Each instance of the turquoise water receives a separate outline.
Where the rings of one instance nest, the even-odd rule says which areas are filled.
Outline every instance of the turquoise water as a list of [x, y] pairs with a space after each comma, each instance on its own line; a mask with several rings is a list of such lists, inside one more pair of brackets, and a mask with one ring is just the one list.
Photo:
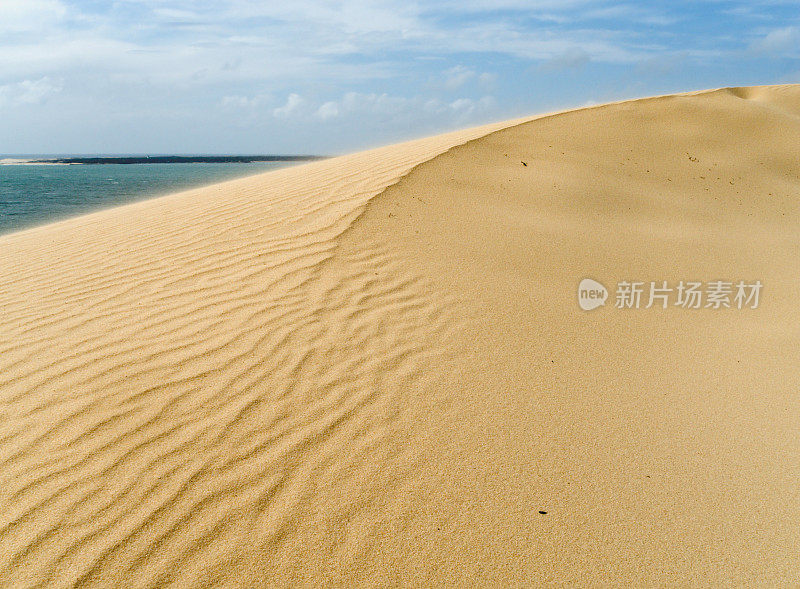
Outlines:
[[295, 164], [295, 162], [260, 162], [211, 164], [207, 163], [110, 165], [0, 165], [0, 234], [6, 233], [121, 204], [213, 183], [255, 174]]

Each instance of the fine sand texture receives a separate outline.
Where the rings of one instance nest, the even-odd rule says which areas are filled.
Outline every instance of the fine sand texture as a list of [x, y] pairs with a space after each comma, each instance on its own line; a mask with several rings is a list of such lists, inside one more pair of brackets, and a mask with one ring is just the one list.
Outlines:
[[[719, 90], [630, 101], [498, 124], [312, 163], [100, 212], [0, 237], [0, 587], [589, 586], [798, 586], [800, 574], [800, 85]], [[618, 281], [741, 280], [764, 283], [758, 309], [614, 308]], [[610, 290], [608, 304], [587, 313], [578, 307], [577, 284], [589, 276]]]

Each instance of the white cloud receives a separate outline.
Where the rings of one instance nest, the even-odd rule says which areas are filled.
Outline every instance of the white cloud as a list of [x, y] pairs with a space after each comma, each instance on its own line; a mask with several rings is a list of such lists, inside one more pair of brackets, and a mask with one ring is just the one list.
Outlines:
[[474, 12], [487, 12], [495, 10], [517, 10], [529, 12], [571, 11], [588, 6], [603, 3], [597, 0], [447, 0], [439, 3], [441, 6]]
[[171, 21], [193, 21], [202, 19], [201, 15], [195, 11], [179, 8], [161, 7], [153, 8], [153, 14], [164, 19]]
[[474, 115], [485, 113], [495, 106], [495, 100], [488, 95], [477, 100], [463, 97], [447, 102], [434, 98], [393, 96], [386, 93], [369, 93], [347, 92], [338, 101], [326, 101], [314, 110], [310, 103], [296, 94], [291, 94], [285, 106], [274, 110], [275, 116], [306, 121], [311, 111], [314, 118], [324, 121], [339, 119], [351, 119], [379, 121], [400, 120], [417, 121], [431, 116], [440, 117], [457, 122]]
[[348, 35], [380, 34], [410, 32], [419, 27], [420, 8], [413, 2], [400, 2], [389, 0], [309, 0], [290, 2], [264, 2], [256, 0], [227, 0], [220, 11], [219, 2], [208, 4], [212, 12], [216, 12], [224, 18], [248, 19], [265, 18], [282, 22], [283, 26], [293, 24], [310, 25], [324, 29], [329, 28], [336, 29]]
[[677, 22], [677, 18], [661, 14], [651, 7], [646, 7], [630, 4], [614, 4], [616, 5], [598, 7], [585, 12], [583, 16], [594, 19], [605, 19], [609, 20], [635, 22], [658, 26], [668, 26]]
[[323, 120], [333, 118], [339, 115], [339, 108], [337, 102], [330, 101], [321, 105], [317, 111], [316, 114], [317, 117]]
[[493, 85], [496, 80], [496, 75], [491, 73], [486, 72], [478, 73], [475, 69], [467, 67], [463, 65], [457, 65], [442, 72], [441, 76], [441, 80], [434, 84], [433, 87], [443, 89], [450, 92], [458, 90], [471, 83], [476, 83], [483, 87], [489, 87]]
[[[449, 0], [434, 4], [391, 0], [303, 0], [279, 3], [250, 0], [117, 0], [113, 2], [69, 3], [64, 0], [0, 0], [0, 79], [80, 76], [83, 86], [95, 93], [111, 82], [119, 89], [159, 86], [172, 92], [216, 85], [227, 97], [222, 100], [226, 108], [262, 106], [268, 101], [252, 98], [253, 86], [278, 89], [298, 88], [308, 79], [345, 88], [357, 82], [396, 79], [413, 71], [414, 57], [446, 58], [463, 53], [493, 53], [524, 60], [558, 60], [572, 47], [579, 47], [596, 62], [637, 63], [653, 52], [637, 45], [622, 32], [537, 28], [535, 35], [522, 21], [500, 17], [491, 11], [498, 9], [521, 10], [527, 15], [602, 5], [598, 0], [497, 0], [468, 0], [465, 6]], [[467, 64], [446, 69], [443, 79], [429, 85], [454, 93], [472, 83], [488, 91], [495, 76]], [[40, 34], [2, 36], [2, 31], [29, 31], [44, 24], [50, 27]], [[455, 10], [464, 15], [486, 13], [486, 18], [469, 18], [463, 23], [447, 18]], [[288, 105], [277, 108], [277, 117], [292, 114], [285, 109]], [[318, 117], [336, 118], [327, 108]], [[429, 80], [433, 74], [427, 69], [424, 77]]]
[[298, 115], [304, 108], [306, 104], [306, 99], [295, 93], [293, 93], [288, 96], [286, 104], [273, 110], [273, 115], [277, 118], [289, 118]]
[[258, 94], [253, 96], [235, 95], [227, 95], [222, 98], [220, 102], [221, 106], [228, 108], [241, 109], [250, 109], [260, 107], [269, 103], [272, 99], [269, 94]]
[[460, 88], [477, 76], [476, 72], [462, 65], [457, 65], [447, 70], [443, 73], [444, 81], [444, 86], [449, 90], [455, 90]]
[[488, 18], [484, 21], [473, 20], [456, 27], [443, 26], [424, 29], [424, 35], [402, 48], [410, 51], [419, 50], [430, 56], [436, 55], [443, 56], [484, 53], [535, 61], [549, 60], [573, 48], [579, 48], [589, 54], [592, 61], [619, 64], [633, 64], [649, 56], [662, 52], [664, 48], [650, 38], [644, 38], [628, 32], [621, 25], [610, 28], [582, 28], [576, 19], [566, 27], [551, 28], [540, 24], [536, 26], [510, 19], [494, 19]]
[[41, 104], [51, 96], [62, 91], [62, 84], [47, 77], [44, 77], [36, 80], [26, 80], [19, 82], [0, 86], [0, 107], [5, 106], [15, 106], [35, 104]]
[[468, 116], [480, 111], [486, 110], [492, 107], [495, 102], [492, 96], [486, 96], [476, 101], [468, 98], [461, 98], [449, 103], [448, 107], [454, 112], [462, 116]]
[[57, 22], [67, 14], [67, 7], [59, 0], [0, 0], [0, 32], [28, 32], [39, 31]]
[[473, 101], [469, 99], [465, 98], [460, 98], [450, 103], [450, 107], [456, 111], [460, 111], [467, 110], [473, 107]]
[[481, 85], [486, 86], [490, 86], [494, 84], [497, 78], [495, 74], [484, 72], [479, 75], [478, 80]]
[[[4, 106], [44, 103], [59, 90], [58, 80], [69, 80], [68, 97], [31, 111], [26, 125], [47, 118], [78, 142], [86, 135], [69, 124], [88, 115], [107, 131], [91, 135], [90, 142], [125, 136], [117, 131], [121, 120], [139, 120], [136, 132], [153, 143], [164, 140], [163, 124], [154, 122], [152, 111], [175, 123], [173, 137], [201, 136], [195, 121], [201, 116], [217, 117], [203, 126], [203, 137], [230, 137], [232, 142], [270, 138], [276, 142], [317, 144], [317, 129], [326, 129], [332, 146], [351, 137], [373, 137], [410, 136], [494, 117], [511, 116], [541, 106], [539, 94], [519, 92], [522, 75], [535, 84], [536, 68], [575, 68], [578, 82], [555, 90], [555, 95], [576, 102], [575, 94], [586, 93], [594, 77], [576, 70], [585, 64], [611, 64], [632, 70], [681, 50], [681, 61], [727, 59], [732, 68], [742, 37], [754, 24], [711, 27], [701, 23], [687, 31], [642, 29], [641, 22], [668, 26], [675, 8], [598, 0], [305, 0], [272, 3], [259, 0], [0, 0], [0, 99]], [[761, 37], [751, 48], [767, 55], [794, 55], [800, 42], [795, 21], [767, 8], [764, 0], [752, 0], [772, 21], [785, 28], [755, 30]], [[20, 132], [6, 118], [0, 130], [16, 139]], [[250, 134], [254, 124], [268, 128], [270, 133]], [[497, 95], [504, 108], [493, 104], [484, 94]], [[683, 66], [669, 70], [674, 78], [682, 74]], [[718, 4], [744, 4], [743, 0], [726, 0]], [[244, 132], [229, 133], [238, 124]]]
[[750, 48], [758, 52], [772, 54], [779, 54], [796, 55], [800, 54], [800, 27], [794, 26], [790, 26], [773, 30], [768, 33], [761, 39], [752, 44]]
[[221, 105], [224, 107], [231, 107], [246, 108], [251, 106], [253, 99], [247, 97], [245, 96], [231, 95], [229, 96], [224, 96], [221, 101]]

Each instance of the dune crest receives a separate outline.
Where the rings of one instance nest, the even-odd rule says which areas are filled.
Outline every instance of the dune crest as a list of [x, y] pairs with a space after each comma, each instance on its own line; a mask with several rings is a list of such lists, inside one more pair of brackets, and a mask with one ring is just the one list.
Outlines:
[[[193, 559], [228, 543], [240, 550], [248, 536], [265, 553], [303, 513], [299, 507], [312, 492], [315, 471], [345, 460], [360, 465], [356, 478], [367, 478], [390, 449], [380, 447], [398, 400], [379, 393], [382, 380], [420, 369], [403, 360], [422, 345], [413, 336], [421, 312], [435, 325], [437, 309], [408, 300], [409, 278], [393, 271], [386, 252], [368, 251], [357, 254], [338, 275], [329, 269], [337, 238], [361, 212], [366, 202], [414, 166], [462, 142], [512, 123], [505, 122], [323, 161], [107, 210], [2, 237], [0, 398], [3, 405], [0, 543], [4, 554], [0, 577], [25, 583], [102, 584], [125, 578], [157, 585], [178, 578], [203, 584], [228, 557], [222, 552], [190, 572]], [[338, 457], [337, 445], [349, 447]]]
[[[798, 452], [800, 334], [793, 273], [800, 241], [800, 164], [795, 156], [800, 128], [799, 86], [726, 89], [638, 100], [501, 123], [313, 163], [118, 208], [0, 237], [0, 580], [12, 586], [210, 586], [549, 584], [797, 584]], [[766, 284], [763, 305], [755, 311], [578, 309], [574, 288], [588, 276], [612, 288], [616, 280], [759, 279]]]

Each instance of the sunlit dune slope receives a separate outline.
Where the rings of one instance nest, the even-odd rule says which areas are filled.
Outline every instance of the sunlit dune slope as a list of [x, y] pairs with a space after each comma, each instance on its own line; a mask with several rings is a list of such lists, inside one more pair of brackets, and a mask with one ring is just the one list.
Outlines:
[[[800, 467], [800, 313], [797, 309], [800, 241], [800, 86], [777, 86], [720, 90], [631, 101], [484, 127], [314, 163], [113, 209], [0, 238], [0, 586], [239, 586], [778, 585], [800, 584]], [[618, 281], [741, 280], [764, 283], [758, 309], [614, 308]], [[588, 276], [608, 286], [608, 304], [588, 313], [577, 304], [577, 284]]]

